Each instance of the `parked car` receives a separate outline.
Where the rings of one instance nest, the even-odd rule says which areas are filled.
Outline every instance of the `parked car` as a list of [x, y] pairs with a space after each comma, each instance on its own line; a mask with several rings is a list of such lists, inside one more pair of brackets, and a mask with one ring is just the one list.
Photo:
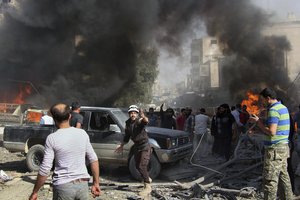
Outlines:
[[[105, 165], [107, 163], [121, 165], [128, 165], [131, 174], [135, 179], [140, 179], [140, 175], [135, 167], [135, 162], [132, 150], [133, 143], [131, 140], [124, 146], [124, 150], [122, 154], [116, 153], [115, 150], [117, 146], [123, 139], [125, 132], [125, 122], [128, 118], [128, 115], [118, 108], [90, 107], [81, 107], [81, 113], [83, 116], [83, 128], [89, 136], [93, 147], [101, 163]], [[153, 150], [150, 160], [149, 167], [149, 172], [151, 177], [154, 178], [158, 176], [161, 169], [161, 165], [168, 163], [172, 163], [187, 157], [192, 153], [192, 146], [191, 135], [187, 132], [175, 130], [153, 127], [145, 127], [149, 137], [149, 141]], [[38, 170], [43, 158], [45, 140], [47, 136], [55, 131], [56, 127], [52, 125], [20, 125], [18, 126], [7, 126], [4, 128], [3, 143], [4, 147], [11, 152], [24, 152], [26, 155], [26, 165], [30, 171], [36, 171]]]

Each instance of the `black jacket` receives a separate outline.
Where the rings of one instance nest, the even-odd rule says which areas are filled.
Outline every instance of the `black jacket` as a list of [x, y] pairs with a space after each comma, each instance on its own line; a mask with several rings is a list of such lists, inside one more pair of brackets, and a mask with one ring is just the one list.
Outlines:
[[211, 131], [214, 136], [222, 138], [231, 137], [232, 135], [232, 124], [236, 121], [231, 113], [223, 113], [221, 114], [217, 114], [217, 115], [213, 117], [211, 125]]
[[142, 121], [138, 118], [136, 120], [132, 122], [131, 119], [129, 119], [124, 123], [126, 123], [125, 130], [125, 135], [123, 141], [125, 143], [127, 143], [129, 140], [130, 139], [134, 142], [135, 148], [142, 149], [148, 145], [148, 136], [145, 130], [145, 125], [148, 125]]

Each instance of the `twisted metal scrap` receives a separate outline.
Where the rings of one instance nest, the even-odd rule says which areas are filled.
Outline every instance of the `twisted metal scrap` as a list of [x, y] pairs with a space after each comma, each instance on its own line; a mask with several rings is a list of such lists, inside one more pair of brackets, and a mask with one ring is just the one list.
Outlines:
[[[210, 189], [215, 185], [228, 180], [239, 177], [247, 172], [252, 170], [262, 165], [263, 164], [262, 157], [263, 159], [262, 152], [262, 146], [260, 145], [247, 134], [254, 128], [256, 124], [253, 124], [247, 131], [246, 133], [242, 134], [239, 138], [239, 140], [234, 152], [233, 158], [215, 169], [211, 169], [209, 173], [191, 182], [187, 183], [181, 183], [175, 180], [175, 183], [179, 185], [183, 190], [188, 190], [188, 195], [178, 193], [177, 196], [184, 198], [189, 199], [197, 197], [201, 197], [201, 192], [206, 192]], [[211, 183], [207, 185], [201, 185], [201, 183], [210, 178], [220, 171], [222, 169], [234, 163], [239, 160], [246, 160], [244, 159], [251, 160], [255, 160], [260, 159], [261, 161], [249, 167], [233, 176], [227, 177], [215, 182]], [[256, 194], [256, 188], [246, 187], [239, 190], [220, 188], [218, 187], [217, 189], [222, 191], [231, 193], [237, 196], [246, 197], [254, 197]], [[250, 143], [250, 149], [240, 150], [243, 143], [245, 147]], [[247, 155], [248, 151], [252, 152], [259, 152], [251, 156]]]

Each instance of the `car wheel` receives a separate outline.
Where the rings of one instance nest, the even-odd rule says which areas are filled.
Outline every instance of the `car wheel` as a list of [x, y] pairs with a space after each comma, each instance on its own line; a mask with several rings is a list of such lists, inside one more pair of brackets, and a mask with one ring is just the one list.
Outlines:
[[[153, 179], [155, 179], [159, 174], [161, 170], [161, 165], [156, 156], [152, 153], [150, 159], [148, 166], [148, 168], [149, 176]], [[136, 168], [136, 166], [134, 156], [131, 156], [129, 163], [129, 170], [132, 176], [137, 180], [142, 180], [142, 178], [139, 172]]]
[[44, 149], [45, 149], [43, 145], [38, 144], [33, 146], [29, 149], [29, 150], [26, 156], [26, 164], [29, 171], [38, 171], [43, 160], [44, 154]]

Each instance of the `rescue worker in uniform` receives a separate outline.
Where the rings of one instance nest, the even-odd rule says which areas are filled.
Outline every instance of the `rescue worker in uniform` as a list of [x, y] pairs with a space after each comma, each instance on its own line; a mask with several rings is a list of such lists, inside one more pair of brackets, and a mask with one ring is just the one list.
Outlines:
[[150, 158], [151, 153], [151, 149], [150, 145], [148, 141], [148, 136], [145, 130], [145, 127], [148, 123], [148, 118], [145, 116], [143, 111], [138, 109], [137, 105], [131, 105], [128, 110], [129, 118], [126, 122], [125, 135], [122, 143], [117, 147], [116, 152], [120, 154], [123, 150], [123, 146], [128, 143], [130, 138], [134, 143], [134, 156], [137, 170], [139, 171], [143, 179], [144, 183], [144, 189], [138, 194], [141, 196], [146, 196], [150, 194], [152, 189], [150, 184], [152, 181], [147, 170]]

